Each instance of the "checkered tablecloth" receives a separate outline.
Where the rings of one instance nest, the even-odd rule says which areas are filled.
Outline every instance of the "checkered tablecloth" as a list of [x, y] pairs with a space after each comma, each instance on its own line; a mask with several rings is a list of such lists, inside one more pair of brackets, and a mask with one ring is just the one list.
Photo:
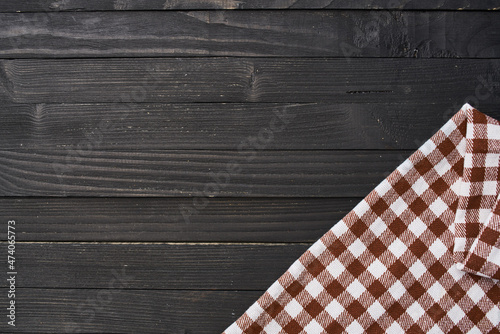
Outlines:
[[500, 123], [466, 104], [436, 133], [384, 180], [351, 211], [316, 242], [233, 324], [225, 330], [225, 334], [328, 333], [500, 333], [500, 180], [499, 169], [500, 147]]

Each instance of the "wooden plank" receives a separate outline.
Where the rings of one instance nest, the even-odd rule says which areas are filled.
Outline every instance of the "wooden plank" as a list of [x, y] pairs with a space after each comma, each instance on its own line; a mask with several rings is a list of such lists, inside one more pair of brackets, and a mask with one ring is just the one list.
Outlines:
[[124, 241], [175, 242], [182, 241], [205, 242], [314, 242], [343, 217], [362, 199], [359, 198], [298, 198], [294, 199], [278, 198], [213, 198], [206, 207], [188, 216], [183, 216], [181, 207], [194, 206], [192, 198], [0, 198], [0, 221], [17, 220], [16, 234], [19, 241]]
[[[460, 104], [447, 102], [414, 104], [384, 103], [371, 104], [349, 103], [274, 104], [270, 103], [230, 103], [154, 104], [150, 103], [132, 104], [41, 104], [37, 105], [17, 104], [4, 104], [1, 109], [0, 133], [3, 134], [0, 149], [7, 150], [32, 149], [75, 149], [85, 143], [91, 143], [94, 148], [106, 150], [183, 149], [237, 149], [239, 143], [270, 128], [277, 116], [276, 111], [284, 110], [293, 117], [288, 124], [278, 123], [277, 127], [284, 130], [273, 131], [273, 138], [265, 148], [269, 150], [351, 149], [416, 149], [422, 141], [426, 140], [456, 112], [461, 108]], [[479, 101], [478, 109], [495, 118], [500, 118], [500, 110], [487, 101]], [[112, 129], [100, 129], [103, 122], [112, 125]]]
[[[0, 151], [0, 196], [112, 196], [123, 197], [136, 196], [173, 197], [193, 196], [196, 207], [204, 208], [212, 197], [363, 197], [391, 172], [410, 154], [406, 151], [269, 151], [254, 149], [248, 145], [237, 151], [162, 151], [124, 152], [89, 150], [73, 151]], [[196, 208], [190, 205], [189, 210]]]
[[[127, 277], [128, 289], [149, 289], [190, 290], [194, 289], [251, 290], [264, 290], [284, 273], [300, 255], [304, 253], [311, 244], [238, 244], [136, 243], [44, 243], [16, 242], [16, 267], [19, 273], [15, 286], [21, 288], [108, 288], [109, 280], [118, 275]], [[2, 247], [6, 248], [7, 242], [1, 242]]]
[[16, 326], [13, 331], [4, 320], [0, 326], [1, 332], [30, 333], [132, 333], [207, 334], [220, 333], [235, 321], [264, 291], [210, 291], [128, 290], [70, 289], [27, 289], [19, 288], [17, 292]]
[[65, 57], [148, 57], [171, 56], [234, 56], [329, 57], [349, 57], [496, 58], [500, 57], [500, 12], [460, 12], [398, 11], [394, 12], [360, 11], [327, 11], [296, 10], [286, 11], [205, 11], [63, 13], [33, 14], [0, 14], [3, 29], [0, 30], [0, 58]]
[[476, 10], [498, 10], [498, 3], [493, 0], [478, 0], [474, 1], [458, 0], [451, 0], [437, 2], [428, 0], [423, 1], [399, 0], [360, 0], [355, 2], [345, 0], [339, 1], [325, 0], [186, 0], [182, 1], [178, 0], [27, 0], [23, 1], [11, 0], [3, 0], [0, 4], [0, 12], [43, 11], [113, 11], [136, 10], [176, 10], [199, 9], [302, 9], [414, 9], [431, 10], [435, 9]]
[[[406, 102], [412, 104], [463, 101], [465, 97], [473, 95], [477, 88], [483, 98], [488, 95], [490, 103], [500, 103], [500, 98], [497, 93], [500, 64], [499, 59], [363, 59], [299, 58], [233, 58], [215, 57], [195, 58], [146, 58], [29, 60], [25, 59], [9, 60], [0, 60], [0, 99], [20, 103], [71, 103], [120, 102], [276, 102], [299, 103], [303, 102], [372, 103]], [[486, 83], [493, 94], [486, 91], [482, 82]]]

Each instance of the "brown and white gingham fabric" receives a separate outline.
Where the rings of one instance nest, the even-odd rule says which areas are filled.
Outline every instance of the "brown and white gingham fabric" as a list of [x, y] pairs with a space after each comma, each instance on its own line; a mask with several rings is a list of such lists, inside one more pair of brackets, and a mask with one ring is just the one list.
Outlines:
[[500, 148], [500, 123], [466, 104], [435, 134], [384, 180], [350, 212], [307, 250], [243, 315], [226, 330], [225, 334], [287, 333], [291, 334], [352, 333], [500, 333], [500, 179], [499, 170]]

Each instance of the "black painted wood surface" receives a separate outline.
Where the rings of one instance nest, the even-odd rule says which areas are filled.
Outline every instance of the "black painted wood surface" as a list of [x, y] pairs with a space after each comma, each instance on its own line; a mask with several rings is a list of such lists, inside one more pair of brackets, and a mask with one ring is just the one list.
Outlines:
[[8, 207], [10, 215], [24, 222], [17, 229], [22, 241], [74, 242], [81, 241], [104, 242], [132, 242], [138, 240], [145, 242], [211, 242], [304, 243], [316, 241], [337, 220], [341, 220], [362, 198], [229, 198], [215, 197], [201, 210], [194, 211], [189, 215], [183, 215], [178, 208], [183, 207], [196, 208], [192, 197], [156, 198], [122, 197], [118, 198], [72, 197], [68, 198], [58, 197], [47, 198], [33, 197], [0, 198], [1, 207]]
[[444, 9], [453, 10], [498, 10], [498, 2], [494, 0], [478, 0], [474, 1], [460, 0], [447, 0], [438, 2], [429, 0], [366, 0], [352, 1], [344, 0], [340, 1], [324, 0], [187, 0], [183, 1], [177, 0], [27, 0], [22, 2], [15, 0], [5, 0], [1, 2], [0, 12], [34, 12], [57, 11], [104, 11], [145, 10], [175, 10], [198, 9], [225, 9], [229, 10], [240, 9], [359, 9], [394, 9], [407, 9], [430, 10]]
[[[161, 0], [39, 0], [21, 1], [0, 1], [0, 227], [0, 249], [4, 249], [0, 333], [220, 333], [245, 311], [311, 243], [318, 239], [467, 102], [493, 117], [500, 119], [500, 1], [411, 1], [365, 0], [361, 1]], [[16, 220], [17, 314], [15, 329], [6, 324], [7, 221]]]
[[15, 14], [9, 13], [0, 14], [0, 19], [4, 27], [0, 32], [0, 57], [8, 58], [97, 57], [217, 56], [334, 57], [408, 57], [431, 58], [494, 58], [500, 55], [500, 22], [496, 11], [379, 11], [339, 10], [270, 10], [266, 11], [225, 11], [85, 12], [47, 13], [43, 15], [32, 13]]
[[123, 58], [101, 59], [30, 59], [0, 60], [0, 100], [18, 103], [129, 103], [130, 108], [134, 108], [133, 103], [156, 102], [190, 102], [233, 103], [237, 102], [306, 103], [330, 102], [341, 103], [361, 102], [366, 103], [411, 103], [414, 107], [423, 102], [446, 101], [451, 105], [477, 91], [478, 96], [497, 104], [500, 99], [497, 94], [500, 63], [500, 59], [454, 59], [360, 58], [264, 58], [196, 57], [192, 58]]

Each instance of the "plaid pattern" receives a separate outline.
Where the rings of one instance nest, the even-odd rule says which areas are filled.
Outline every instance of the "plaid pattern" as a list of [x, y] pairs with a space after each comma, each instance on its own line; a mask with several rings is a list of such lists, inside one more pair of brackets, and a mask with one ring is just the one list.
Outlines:
[[500, 333], [500, 183], [499, 167], [500, 149], [500, 123], [465, 104], [445, 125], [383, 181], [349, 213], [308, 249], [224, 334], [288, 333], [292, 334], [347, 333]]

